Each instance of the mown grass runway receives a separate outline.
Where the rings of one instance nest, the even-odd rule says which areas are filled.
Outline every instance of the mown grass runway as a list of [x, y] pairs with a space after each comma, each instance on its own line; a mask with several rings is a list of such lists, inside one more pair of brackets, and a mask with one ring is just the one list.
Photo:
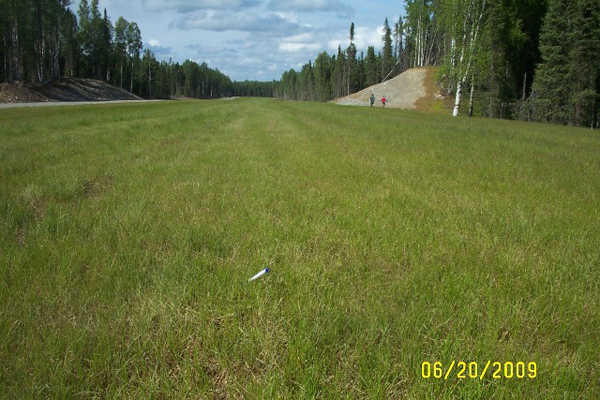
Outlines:
[[[6, 110], [0, 111], [0, 396], [8, 398], [471, 398], [599, 398], [600, 392], [600, 137], [597, 132], [554, 126], [440, 116], [400, 111], [254, 99], [202, 101]], [[458, 379], [454, 370], [447, 379], [421, 378], [422, 362], [443, 362], [444, 373], [453, 361], [477, 361], [480, 374], [487, 361], [537, 363], [537, 378], [494, 379], [490, 371], [481, 379]], [[267, 266], [272, 272], [265, 278], [249, 284], [245, 280]]]

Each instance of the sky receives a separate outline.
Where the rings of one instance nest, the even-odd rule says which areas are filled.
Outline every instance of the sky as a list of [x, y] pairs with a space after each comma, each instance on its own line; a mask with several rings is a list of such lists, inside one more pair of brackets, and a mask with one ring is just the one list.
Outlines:
[[[320, 52], [326, 51], [331, 55], [337, 52], [338, 44], [344, 49], [349, 45], [349, 29], [352, 21], [355, 25], [355, 41], [359, 54], [370, 46], [380, 49], [383, 23], [387, 16], [391, 27], [404, 11], [402, 0], [161, 0], [99, 0], [100, 12], [105, 8], [113, 24], [122, 15], [128, 22], [136, 22], [141, 30], [144, 47], [152, 50], [158, 60], [182, 62], [188, 59], [201, 63], [206, 62], [210, 68], [218, 69], [235, 81], [252, 80], [266, 81], [281, 78], [282, 73], [292, 68], [298, 70], [310, 60], [314, 60]], [[73, 0], [72, 9], [77, 11], [79, 0]]]

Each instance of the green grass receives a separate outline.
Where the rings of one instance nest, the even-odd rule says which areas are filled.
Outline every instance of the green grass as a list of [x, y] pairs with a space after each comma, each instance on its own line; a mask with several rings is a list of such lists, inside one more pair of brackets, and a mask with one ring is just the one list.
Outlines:
[[[459, 118], [402, 111], [240, 98], [234, 101], [200, 101], [1, 110], [0, 122], [0, 396], [8, 398], [249, 398], [565, 399], [600, 398], [600, 135], [594, 131], [496, 120]], [[441, 361], [446, 369], [453, 360], [478, 361], [481, 370], [487, 361], [537, 362], [536, 379], [458, 379], [453, 371], [447, 380], [420, 377], [422, 361]], [[262, 280], [247, 284], [248, 277], [268, 266], [273, 271]]]

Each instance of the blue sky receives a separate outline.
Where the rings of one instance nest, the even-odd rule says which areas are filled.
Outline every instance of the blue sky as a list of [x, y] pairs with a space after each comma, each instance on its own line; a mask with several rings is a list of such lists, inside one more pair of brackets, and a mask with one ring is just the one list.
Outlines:
[[[356, 28], [356, 41], [359, 52], [371, 45], [381, 49], [381, 29], [386, 16], [390, 21], [390, 26], [404, 11], [403, 0], [354, 1], [350, 0], [112, 0], [100, 0], [100, 11], [106, 8], [113, 24], [120, 15], [129, 21], [135, 21], [140, 27], [145, 47], [151, 49], [159, 60], [170, 60], [181, 62], [187, 59], [206, 63], [212, 68], [217, 68], [235, 80], [266, 80], [279, 79], [284, 71], [293, 68], [297, 69], [323, 51], [333, 54], [337, 51], [338, 43], [347, 48], [350, 23], [354, 21]], [[72, 9], [77, 10], [79, 1], [73, 0]]]

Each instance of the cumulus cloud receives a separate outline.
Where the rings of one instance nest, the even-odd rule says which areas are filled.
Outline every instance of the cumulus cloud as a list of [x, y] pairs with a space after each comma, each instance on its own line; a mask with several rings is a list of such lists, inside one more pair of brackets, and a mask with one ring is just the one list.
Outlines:
[[217, 66], [224, 73], [234, 79], [268, 80], [272, 79], [274, 72], [282, 71], [288, 68], [289, 60], [285, 60], [272, 50], [277, 47], [272, 40], [259, 42], [258, 40], [254, 49], [226, 48], [219, 46], [214, 46], [196, 45], [187, 47], [188, 51], [195, 53], [198, 62], [207, 62], [209, 66], [213, 67]]
[[305, 32], [300, 34], [289, 36], [285, 38], [285, 41], [293, 43], [299, 43], [314, 42], [315, 40], [315, 34], [312, 32]]
[[276, 14], [272, 14], [265, 17], [261, 17], [246, 13], [232, 13], [209, 11], [202, 11], [191, 13], [176, 21], [172, 22], [169, 27], [184, 30], [204, 30], [220, 32], [225, 31], [229, 31], [262, 32], [276, 34], [284, 34], [297, 32], [302, 26], [296, 22], [290, 20]]
[[322, 46], [319, 39], [316, 36], [314, 32], [305, 32], [299, 34], [286, 37], [282, 38], [279, 43], [278, 47], [280, 51], [288, 53], [295, 53], [304, 52], [302, 53], [307, 54], [315, 53], [322, 49]]
[[147, 44], [146, 48], [153, 52], [158, 59], [166, 59], [170, 58], [174, 56], [174, 48], [170, 47], [161, 46], [160, 41], [156, 39], [150, 39]]
[[261, 0], [143, 0], [143, 4], [145, 8], [151, 11], [161, 12], [173, 10], [183, 14], [201, 10], [223, 10], [238, 11], [244, 8], [257, 6], [261, 4]]
[[[382, 37], [384, 33], [384, 28], [382, 24], [374, 29], [363, 26], [359, 26], [355, 28], [355, 35], [354, 42], [358, 50], [366, 50], [370, 45], [377, 49], [382, 47]], [[342, 38], [338, 37], [328, 41], [328, 45], [331, 50], [336, 50], [340, 44], [343, 50], [349, 45], [349, 37]]]
[[321, 49], [321, 45], [317, 43], [301, 43], [281, 42], [279, 45], [279, 50], [290, 53], [301, 52], [305, 52], [309, 51], [312, 52], [316, 52]]
[[[319, 53], [326, 49], [327, 43], [325, 32], [304, 27], [300, 31], [284, 35], [261, 32], [244, 32], [243, 34], [235, 33], [230, 40], [224, 40], [218, 44], [204, 40], [192, 46], [186, 46], [185, 53], [199, 62], [206, 62], [213, 68], [217, 67], [221, 71], [233, 79], [242, 80], [264, 80], [279, 79], [282, 73], [292, 68], [299, 69], [310, 60], [314, 60]], [[213, 33], [208, 32], [202, 35], [213, 35]], [[215, 35], [224, 35], [221, 33], [215, 33]]]
[[354, 14], [354, 10], [351, 6], [342, 3], [338, 0], [271, 0], [268, 5], [268, 8], [272, 10], [282, 11], [303, 12], [333, 12], [342, 17], [349, 17]]

